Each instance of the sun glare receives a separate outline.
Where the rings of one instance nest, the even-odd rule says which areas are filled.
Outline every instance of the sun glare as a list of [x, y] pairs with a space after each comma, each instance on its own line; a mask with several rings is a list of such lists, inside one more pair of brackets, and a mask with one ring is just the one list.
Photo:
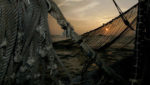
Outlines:
[[107, 28], [104, 30], [109, 31], [109, 29]]

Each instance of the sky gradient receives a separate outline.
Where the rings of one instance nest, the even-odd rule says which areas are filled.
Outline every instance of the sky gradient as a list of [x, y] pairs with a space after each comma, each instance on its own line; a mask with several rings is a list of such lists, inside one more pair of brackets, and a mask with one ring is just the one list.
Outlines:
[[[62, 12], [66, 18], [71, 24], [74, 28], [77, 33], [80, 34], [87, 32], [101, 26], [102, 24], [106, 23], [115, 17], [119, 15], [119, 14], [115, 6], [114, 5], [112, 0], [54, 0], [59, 7]], [[50, 30], [52, 35], [61, 35], [63, 31], [53, 18], [50, 15], [49, 17], [49, 22]], [[131, 7], [139, 1], [137, 0], [116, 0], [116, 1], [122, 10], [125, 11]]]

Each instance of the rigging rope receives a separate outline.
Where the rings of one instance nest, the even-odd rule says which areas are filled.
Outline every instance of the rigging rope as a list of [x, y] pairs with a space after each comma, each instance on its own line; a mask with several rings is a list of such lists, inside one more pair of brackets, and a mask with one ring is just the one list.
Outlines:
[[117, 8], [120, 15], [120, 16], [125, 24], [132, 30], [134, 30], [134, 29], [130, 24], [128, 20], [127, 21], [126, 17], [123, 16], [123, 13], [119, 6], [117, 4], [115, 0], [113, 0], [114, 3], [116, 7]]

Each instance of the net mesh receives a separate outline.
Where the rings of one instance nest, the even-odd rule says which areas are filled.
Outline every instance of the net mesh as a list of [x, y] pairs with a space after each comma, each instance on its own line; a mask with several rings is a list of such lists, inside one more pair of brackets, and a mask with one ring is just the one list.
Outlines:
[[[123, 19], [119, 16], [115, 18], [109, 22], [100, 27], [96, 29], [86, 33], [81, 36], [83, 36], [83, 40], [91, 47], [94, 49], [102, 49], [110, 47], [111, 48], [124, 48], [133, 49], [134, 47], [135, 35], [135, 31], [131, 30], [128, 26], [126, 26], [122, 20]], [[131, 8], [125, 12], [123, 14], [124, 18], [125, 16], [129, 22], [134, 29], [136, 30], [137, 14], [137, 8], [138, 8], [137, 4], [135, 5]]]

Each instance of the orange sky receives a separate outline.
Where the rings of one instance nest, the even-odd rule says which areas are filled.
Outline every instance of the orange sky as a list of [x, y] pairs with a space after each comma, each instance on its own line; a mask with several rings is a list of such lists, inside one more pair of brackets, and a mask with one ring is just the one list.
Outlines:
[[[108, 22], [110, 20], [119, 15], [118, 12], [115, 7], [112, 1], [113, 0], [54, 0], [59, 7], [66, 18], [71, 24], [74, 28], [77, 33], [80, 34], [81, 34], [94, 29], [100, 26], [104, 23]], [[61, 35], [63, 31], [60, 27], [56, 22], [57, 21], [50, 16], [49, 17], [49, 22], [50, 30], [52, 35]], [[138, 2], [138, 0], [116, 0], [118, 4], [121, 8], [124, 11], [128, 9]]]

